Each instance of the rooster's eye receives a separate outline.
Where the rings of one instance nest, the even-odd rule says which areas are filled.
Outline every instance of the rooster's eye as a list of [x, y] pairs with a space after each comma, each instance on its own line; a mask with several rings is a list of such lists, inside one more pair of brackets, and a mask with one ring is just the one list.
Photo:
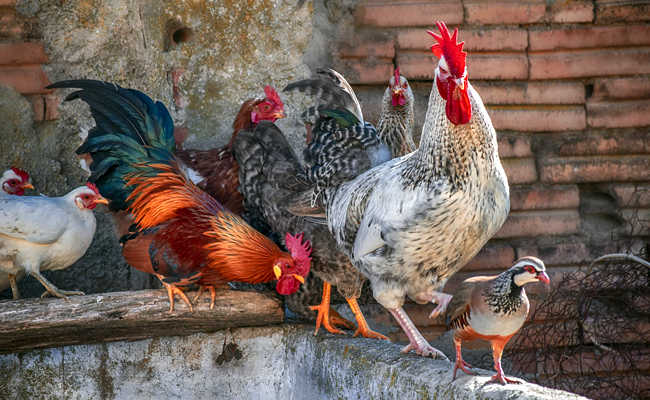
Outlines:
[[404, 89], [407, 89], [408, 87], [408, 83], [406, 82], [402, 85]]

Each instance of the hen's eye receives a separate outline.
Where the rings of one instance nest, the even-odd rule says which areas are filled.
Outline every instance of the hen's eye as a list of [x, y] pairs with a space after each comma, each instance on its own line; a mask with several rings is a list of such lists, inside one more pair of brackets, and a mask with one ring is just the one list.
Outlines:
[[408, 83], [406, 82], [401, 86], [405, 89], [409, 88], [408, 87]]
[[84, 194], [83, 199], [87, 200], [91, 197], [89, 195], [85, 195]]
[[9, 184], [13, 186], [13, 185], [17, 185], [18, 183], [18, 181], [16, 180], [11, 180], [10, 179]]
[[271, 108], [269, 104], [264, 104], [263, 103], [262, 108], [265, 111], [269, 111], [270, 109]]

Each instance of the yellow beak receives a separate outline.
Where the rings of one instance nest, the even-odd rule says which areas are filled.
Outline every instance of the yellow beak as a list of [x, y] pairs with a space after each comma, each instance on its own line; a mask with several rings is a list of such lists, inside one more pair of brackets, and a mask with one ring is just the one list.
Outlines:
[[107, 200], [104, 198], [100, 196], [99, 197], [95, 199], [94, 203], [97, 203], [108, 204], [108, 200]]
[[276, 113], [275, 116], [277, 119], [281, 119], [286, 117], [286, 114], [284, 112], [278, 113]]
[[276, 279], [279, 279], [281, 277], [282, 273], [282, 271], [280, 267], [276, 265], [273, 268], [274, 273], [276, 277]]
[[293, 277], [297, 280], [302, 284], [306, 283], [305, 282], [304, 278], [302, 276], [295, 274], [293, 274]]
[[34, 189], [34, 187], [31, 183], [27, 183], [23, 185], [22, 184], [21, 189]]

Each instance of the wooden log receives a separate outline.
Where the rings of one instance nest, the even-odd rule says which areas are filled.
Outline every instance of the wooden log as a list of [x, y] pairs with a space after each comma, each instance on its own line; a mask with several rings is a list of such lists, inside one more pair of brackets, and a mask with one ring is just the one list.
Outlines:
[[[111, 341], [134, 340], [160, 336], [185, 335], [200, 332], [210, 332], [232, 327], [258, 326], [281, 323], [284, 316], [280, 301], [274, 294], [251, 291], [218, 290], [214, 309], [210, 310], [209, 305], [210, 294], [206, 291], [190, 313], [189, 307], [177, 299], [173, 313], [169, 314], [169, 301], [165, 291], [156, 290], [107, 293], [80, 296], [70, 296], [67, 300], [47, 298], [4, 301], [0, 302], [0, 354], [13, 353], [21, 350]], [[187, 293], [192, 297], [195, 293]]]

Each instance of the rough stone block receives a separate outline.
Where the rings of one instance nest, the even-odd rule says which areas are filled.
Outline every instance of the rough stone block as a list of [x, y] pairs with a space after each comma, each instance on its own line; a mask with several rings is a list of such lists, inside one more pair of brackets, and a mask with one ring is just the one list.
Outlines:
[[508, 218], [503, 226], [494, 237], [499, 239], [508, 238], [516, 238], [546, 236], [565, 236], [577, 233], [580, 229], [580, 217], [577, 210], [560, 210], [558, 211], [518, 211], [510, 212]]
[[618, 181], [623, 182], [643, 181], [648, 179], [648, 165], [650, 165], [650, 156], [639, 155], [637, 156], [610, 156], [590, 157], [544, 158], [540, 159], [540, 181], [550, 183], [581, 183]]
[[463, 20], [463, 9], [460, 1], [450, 1], [448, 2], [424, 2], [392, 3], [392, 2], [373, 4], [363, 4], [358, 7], [355, 12], [355, 17], [358, 24], [379, 27], [422, 26], [429, 27], [436, 27], [436, 21], [444, 21], [447, 26], [462, 24]]
[[589, 126], [597, 128], [622, 128], [650, 126], [650, 100], [643, 101], [607, 102], [587, 103], [587, 122]]
[[[526, 49], [528, 45], [528, 32], [524, 29], [462, 29], [459, 33], [461, 40], [465, 42], [464, 50], [469, 52], [474, 51], [522, 51]], [[425, 29], [405, 29], [398, 31], [397, 37], [397, 43], [400, 49], [428, 50], [433, 43], [433, 38], [427, 33]]]
[[632, 185], [626, 184], [618, 185], [619, 184], [610, 186], [609, 192], [614, 194], [616, 201], [616, 207], [627, 207], [631, 208], [642, 207], [650, 207], [650, 190], [646, 190], [646, 185]]
[[646, 99], [650, 98], [650, 78], [646, 76], [642, 77], [618, 78], [609, 78], [597, 79], [594, 84], [594, 90], [592, 95], [589, 100], [592, 101], [630, 99]]
[[584, 85], [578, 82], [478, 82], [473, 85], [486, 105], [508, 105], [531, 104], [583, 104], [585, 101], [585, 92]]
[[357, 84], [386, 84], [394, 72], [394, 66], [392, 62], [375, 60], [371, 61], [355, 61], [350, 64], [355, 73], [346, 77], [350, 83]]
[[532, 186], [510, 186], [510, 192], [511, 210], [519, 210], [526, 211], [550, 209], [578, 209], [580, 202], [579, 191], [576, 185]]
[[590, 77], [617, 75], [628, 75], [650, 73], [650, 50], [644, 48], [622, 49], [616, 49], [575, 52], [529, 53], [530, 69], [530, 78], [535, 80], [567, 78]]
[[642, 46], [650, 44], [650, 26], [646, 25], [625, 25], [621, 26], [593, 26], [574, 28], [568, 28], [537, 30], [531, 30], [529, 34], [530, 46], [530, 51], [541, 51], [567, 49], [575, 49], [613, 47], [638, 46]]
[[527, 2], [523, 3], [505, 2], [493, 3], [489, 2], [481, 3], [468, 3], [464, 3], [467, 22], [469, 24], [526, 24], [540, 22], [544, 20], [546, 11], [546, 5], [542, 2]]
[[[468, 55], [467, 65], [470, 82], [474, 80], [493, 79], [501, 80], [512, 79], [526, 79], [528, 75], [528, 64], [525, 53], [515, 54], [511, 53], [501, 54], [489, 54], [475, 53]], [[401, 69], [403, 69], [409, 78], [421, 80], [432, 80], [434, 76], [434, 72], [439, 60], [431, 52], [423, 53], [406, 52], [398, 50], [397, 55], [397, 59]]]
[[567, 131], [582, 130], [586, 129], [586, 115], [583, 107], [558, 107], [546, 106], [521, 108], [507, 107], [501, 107], [497, 108], [488, 106], [488, 111], [491, 117], [495, 129], [500, 130], [512, 130], [542, 132]]
[[595, 254], [585, 243], [563, 243], [550, 246], [521, 246], [516, 248], [517, 257], [530, 256], [534, 256], [543, 260], [546, 265], [579, 265], [583, 263], [594, 259], [603, 254]]
[[[348, 58], [376, 57], [393, 59], [395, 55], [395, 48], [393, 40], [375, 40], [368, 38], [355, 38], [355, 42], [353, 46], [342, 44], [341, 46], [340, 53], [341, 57]], [[422, 32], [426, 33], [424, 30]]]
[[510, 185], [525, 184], [531, 183], [537, 181], [537, 173], [535, 163], [533, 158], [510, 158], [501, 160], [501, 162], [507, 177]]
[[466, 272], [470, 271], [497, 270], [507, 268], [515, 261], [515, 254], [514, 249], [510, 246], [486, 246], [468, 263], [460, 270]]

